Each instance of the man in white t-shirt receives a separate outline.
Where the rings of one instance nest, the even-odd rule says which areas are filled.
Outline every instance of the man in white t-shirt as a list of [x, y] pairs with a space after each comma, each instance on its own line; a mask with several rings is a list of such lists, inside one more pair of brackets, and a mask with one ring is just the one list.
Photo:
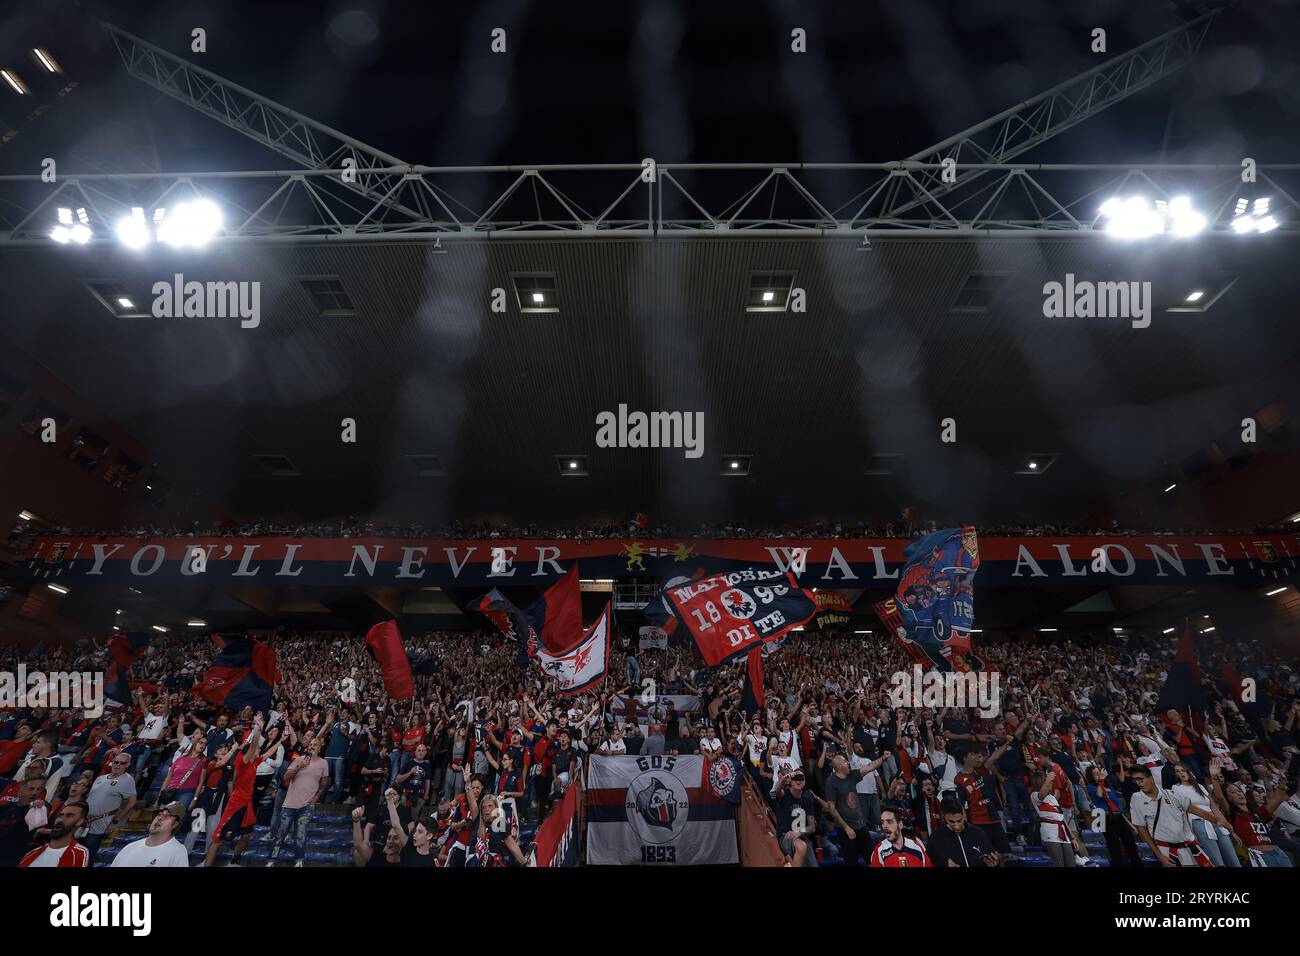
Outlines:
[[1214, 825], [1217, 821], [1212, 814], [1194, 805], [1186, 794], [1163, 789], [1158, 786], [1150, 771], [1139, 765], [1130, 770], [1130, 775], [1141, 789], [1130, 798], [1130, 820], [1164, 867], [1198, 867], [1212, 868], [1213, 864], [1197, 843], [1187, 819], [1189, 813], [1202, 817]]
[[110, 772], [95, 780], [87, 796], [90, 818], [85, 845], [91, 856], [91, 866], [99, 847], [106, 837], [115, 831], [117, 826], [131, 811], [137, 801], [137, 793], [134, 781], [128, 770], [132, 761], [129, 755], [120, 751], [110, 761]]
[[625, 755], [627, 750], [626, 744], [623, 739], [621, 730], [616, 725], [611, 731], [609, 736], [606, 740], [602, 741], [598, 749], [598, 753], [604, 755]]
[[181, 802], [173, 802], [164, 807], [155, 815], [148, 828], [148, 835], [123, 847], [112, 861], [111, 867], [189, 867], [188, 856], [184, 845], [174, 837], [187, 813], [185, 807]]

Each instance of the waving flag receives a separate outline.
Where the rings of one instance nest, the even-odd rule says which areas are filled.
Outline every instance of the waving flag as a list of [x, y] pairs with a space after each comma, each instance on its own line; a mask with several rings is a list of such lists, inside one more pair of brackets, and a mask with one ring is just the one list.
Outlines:
[[900, 575], [895, 597], [896, 607], [902, 621], [906, 639], [916, 644], [938, 670], [965, 669], [971, 663], [964, 660], [971, 650], [970, 635], [974, 620], [973, 577], [979, 566], [978, 543], [974, 527], [967, 526], [933, 532], [909, 544], [904, 551], [906, 563]]
[[391, 700], [405, 700], [414, 697], [414, 686], [411, 663], [403, 647], [401, 636], [396, 621], [389, 620], [374, 625], [365, 636], [365, 645], [380, 666], [385, 691]]
[[1198, 663], [1196, 647], [1187, 624], [1178, 643], [1175, 656], [1169, 670], [1157, 704], [1157, 709], [1162, 712], [1172, 709], [1191, 714], [1194, 725], [1202, 720], [1207, 704], [1201, 685], [1201, 674]]
[[742, 712], [751, 716], [761, 713], [765, 703], [764, 671], [763, 664], [763, 647], [755, 647], [748, 652], [746, 669], [742, 691], [740, 706]]
[[224, 639], [217, 634], [212, 637], [220, 649], [196, 691], [197, 695], [215, 704], [235, 710], [251, 705], [255, 711], [270, 712], [273, 689], [278, 680], [278, 669], [275, 651], [268, 645], [248, 637]]
[[471, 604], [470, 608], [484, 614], [508, 640], [516, 645], [517, 649], [516, 663], [521, 667], [526, 667], [530, 657], [535, 656], [538, 650], [538, 640], [537, 635], [527, 616], [497, 589], [494, 589]]
[[553, 655], [543, 649], [539, 649], [537, 657], [541, 669], [559, 682], [559, 695], [569, 696], [581, 693], [604, 678], [607, 672], [608, 652], [610, 637], [611, 605], [607, 604], [605, 609], [581, 642], [569, 653], [562, 655]]
[[[809, 621], [817, 610], [812, 592], [801, 588], [792, 574], [786, 571], [749, 568], [742, 571], [719, 574], [677, 584], [671, 582], [662, 589], [660, 599], [681, 627], [690, 634], [706, 664], [715, 666], [748, 653], [749, 649], [778, 639]], [[648, 617], [657, 602], [651, 602], [646, 611]]]
[[582, 622], [581, 599], [577, 563], [575, 562], [563, 576], [548, 588], [542, 596], [528, 607], [526, 613], [541, 645], [552, 655], [561, 655], [569, 652], [584, 639]]
[[141, 631], [140, 632], [115, 633], [106, 641], [111, 660], [105, 672], [105, 695], [124, 705], [130, 703], [131, 697], [129, 678], [129, 668], [149, 646], [149, 636]]

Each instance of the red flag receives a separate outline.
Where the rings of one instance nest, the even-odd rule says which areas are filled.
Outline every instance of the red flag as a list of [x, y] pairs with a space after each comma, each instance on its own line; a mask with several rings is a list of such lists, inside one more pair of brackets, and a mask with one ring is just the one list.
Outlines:
[[562, 656], [572, 651], [586, 637], [582, 622], [581, 598], [578, 575], [578, 566], [576, 561], [564, 575], [547, 589], [544, 595], [527, 608], [526, 613], [544, 648], [553, 656]]
[[742, 690], [741, 710], [751, 714], [758, 714], [765, 705], [765, 694], [762, 647], [755, 647], [748, 652], [746, 673], [744, 686]]
[[365, 635], [365, 644], [380, 665], [386, 693], [393, 700], [411, 699], [414, 695], [414, 684], [409, 661], [404, 649], [398, 627], [394, 619], [374, 625]]

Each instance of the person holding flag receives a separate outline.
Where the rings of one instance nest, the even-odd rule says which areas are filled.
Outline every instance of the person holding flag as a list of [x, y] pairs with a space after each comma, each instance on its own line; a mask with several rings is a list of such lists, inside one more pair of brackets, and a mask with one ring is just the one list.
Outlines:
[[257, 766], [264, 757], [258, 749], [262, 740], [263, 716], [259, 714], [254, 717], [252, 729], [234, 759], [234, 775], [229, 801], [209, 842], [203, 866], [209, 867], [213, 866], [223, 838], [237, 840], [230, 866], [239, 866], [242, 853], [246, 847], [256, 820], [256, 809], [253, 804], [253, 796]]

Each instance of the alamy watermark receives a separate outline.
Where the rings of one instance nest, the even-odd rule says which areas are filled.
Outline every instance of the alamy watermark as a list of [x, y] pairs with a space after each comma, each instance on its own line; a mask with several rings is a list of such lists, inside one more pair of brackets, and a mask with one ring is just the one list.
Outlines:
[[123, 927], [130, 928], [135, 937], [148, 936], [151, 932], [151, 894], [147, 892], [83, 892], [74, 884], [67, 893], [56, 893], [51, 896], [50, 925], [57, 928]]
[[596, 417], [596, 445], [601, 448], [683, 448], [687, 459], [698, 459], [704, 454], [704, 412], [657, 411], [651, 412], [629, 411], [627, 404], [620, 404], [617, 411], [600, 411]]
[[201, 281], [185, 281], [183, 274], [177, 273], [170, 282], [164, 280], [154, 284], [151, 291], [154, 296], [151, 312], [156, 318], [239, 318], [241, 327], [246, 329], [255, 328], [260, 324], [260, 281]]
[[1076, 281], [1074, 273], [1067, 273], [1064, 282], [1051, 281], [1044, 284], [1042, 292], [1044, 296], [1043, 315], [1049, 318], [1131, 318], [1133, 329], [1150, 327], [1152, 306], [1151, 282], [1125, 281], [1110, 282]]
[[94, 719], [101, 717], [104, 710], [104, 674], [100, 672], [54, 671], [28, 671], [25, 664], [20, 663], [16, 672], [0, 671], [0, 709], [41, 707], [45, 708], [82, 710], [87, 718]]
[[924, 671], [918, 664], [910, 671], [898, 671], [891, 676], [888, 694], [892, 708], [945, 708], [976, 707], [981, 717], [990, 718], [1000, 714], [1000, 676], [997, 671], [941, 672], [936, 670]]

